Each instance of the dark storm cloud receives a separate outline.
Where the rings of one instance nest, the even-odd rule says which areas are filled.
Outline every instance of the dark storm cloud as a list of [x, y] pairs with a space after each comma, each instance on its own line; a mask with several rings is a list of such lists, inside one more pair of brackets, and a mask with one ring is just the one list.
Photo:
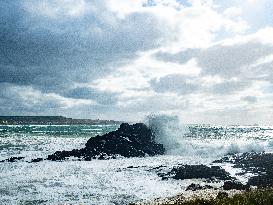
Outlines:
[[[88, 1], [87, 3], [98, 7], [97, 11], [84, 13], [83, 15], [75, 17], [64, 17], [63, 14], [54, 18], [29, 12], [27, 8], [31, 6], [35, 8], [37, 2], [33, 1], [1, 1], [0, 6], [0, 23], [1, 27], [0, 34], [0, 82], [7, 82], [20, 85], [30, 85], [45, 92], [53, 92], [62, 93], [65, 88], [70, 86], [73, 82], [90, 82], [97, 77], [105, 74], [110, 69], [109, 64], [113, 65], [123, 60], [134, 57], [136, 52], [156, 46], [155, 39], [159, 39], [161, 35], [157, 22], [152, 15], [133, 13], [124, 19], [118, 19], [114, 14], [109, 11], [98, 1]], [[100, 15], [104, 12], [116, 21], [112, 24], [104, 20]]]
[[[106, 5], [108, 1], [84, 1], [84, 10], [75, 15], [68, 9], [73, 9], [80, 4], [80, 1], [61, 1], [55, 0], [49, 1], [15, 0], [13, 1], [0, 1], [0, 105], [1, 103], [0, 114], [4, 115], [25, 114], [61, 114], [88, 117], [88, 113], [96, 110], [96, 114], [106, 112], [114, 108], [118, 97], [115, 93], [102, 92], [86, 87], [75, 88], [75, 84], [91, 83], [95, 79], [104, 76], [117, 66], [121, 65], [136, 57], [137, 52], [156, 47], [164, 34], [157, 19], [152, 14], [144, 13], [132, 13], [123, 18], [119, 18], [116, 13], [110, 12]], [[96, 103], [94, 104], [73, 104], [73, 109], [79, 110], [74, 112], [66, 104], [72, 100], [84, 100]]]
[[69, 90], [65, 93], [64, 94], [65, 97], [68, 97], [78, 99], [90, 99], [94, 100], [103, 105], [114, 105], [117, 101], [117, 94], [110, 93], [106, 92], [101, 92], [91, 88], [82, 87], [84, 88], [77, 88]]

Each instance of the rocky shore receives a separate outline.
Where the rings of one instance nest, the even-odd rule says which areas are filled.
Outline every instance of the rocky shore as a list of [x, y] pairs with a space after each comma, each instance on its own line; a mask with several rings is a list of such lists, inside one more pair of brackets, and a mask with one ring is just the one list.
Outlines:
[[242, 169], [241, 175], [249, 173], [255, 175], [251, 177], [250, 178], [247, 184], [252, 186], [265, 187], [273, 187], [273, 153], [263, 153], [265, 152], [260, 153], [250, 152], [251, 153], [246, 153], [225, 157], [219, 160], [215, 161], [217, 163], [232, 163], [234, 168], [238, 168]]
[[[185, 189], [180, 191], [185, 195], [188, 193], [212, 193], [219, 198], [228, 196], [235, 191], [246, 191], [250, 190], [254, 187], [263, 188], [268, 188], [273, 187], [273, 153], [262, 153], [251, 152], [231, 155], [226, 156], [207, 165], [199, 164], [192, 165], [184, 164], [178, 164], [172, 167], [162, 166], [151, 168], [147, 167], [147, 172], [155, 172], [161, 180], [193, 180], [193, 183], [189, 184]], [[156, 142], [155, 136], [152, 130], [143, 123], [132, 124], [122, 123], [119, 128], [115, 131], [110, 132], [104, 135], [93, 137], [88, 140], [83, 148], [78, 149], [58, 151], [44, 158], [31, 159], [30, 163], [36, 163], [44, 160], [57, 161], [69, 160], [71, 158], [78, 160], [89, 161], [95, 159], [101, 160], [114, 159], [118, 157], [142, 157], [159, 155], [163, 155], [165, 151], [163, 144]], [[231, 175], [228, 171], [224, 169], [225, 164], [229, 164], [234, 168], [239, 168], [240, 172], [235, 175]], [[23, 160], [25, 157], [18, 157], [14, 156], [0, 162], [15, 162]], [[248, 175], [248, 182], [242, 183], [239, 178], [244, 175]], [[126, 168], [128, 169], [139, 168], [134, 166]], [[199, 179], [196, 183], [195, 179]]]

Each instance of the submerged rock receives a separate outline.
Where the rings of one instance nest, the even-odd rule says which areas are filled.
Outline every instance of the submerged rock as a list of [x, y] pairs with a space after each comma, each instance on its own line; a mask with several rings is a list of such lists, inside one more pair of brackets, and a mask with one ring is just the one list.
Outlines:
[[55, 161], [58, 160], [63, 160], [70, 157], [82, 158], [83, 160], [100, 159], [104, 159], [115, 158], [116, 156], [131, 157], [139, 157], [159, 155], [163, 155], [165, 150], [162, 144], [156, 143], [154, 136], [151, 130], [144, 124], [138, 123], [131, 125], [127, 123], [122, 123], [119, 129], [115, 131], [107, 133], [107, 134], [100, 136], [93, 137], [88, 140], [84, 148], [80, 149], [74, 149], [71, 151], [58, 151], [53, 154], [48, 156], [47, 159]]

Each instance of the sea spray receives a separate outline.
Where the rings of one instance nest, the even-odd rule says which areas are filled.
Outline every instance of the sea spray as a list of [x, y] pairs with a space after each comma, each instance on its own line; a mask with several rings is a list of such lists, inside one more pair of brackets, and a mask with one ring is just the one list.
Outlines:
[[179, 116], [163, 115], [150, 115], [146, 118], [146, 122], [153, 132], [154, 133], [156, 142], [157, 142], [164, 145], [167, 154], [174, 151], [175, 150], [180, 148], [181, 144], [181, 139], [182, 141], [187, 130], [186, 126], [182, 124], [178, 117]]
[[203, 158], [210, 158], [212, 159], [219, 158], [228, 154], [231, 154], [247, 152], [260, 152], [264, 151], [269, 152], [273, 152], [272, 140], [266, 139], [268, 140], [252, 137], [255, 132], [260, 134], [261, 130], [258, 130], [254, 127], [247, 127], [243, 129], [235, 126], [225, 127], [220, 127], [196, 125], [187, 126], [181, 122], [179, 116], [163, 115], [150, 115], [146, 118], [145, 122], [152, 130], [155, 136], [155, 140], [159, 143], [163, 144], [166, 150], [166, 155], [176, 155], [188, 157]]

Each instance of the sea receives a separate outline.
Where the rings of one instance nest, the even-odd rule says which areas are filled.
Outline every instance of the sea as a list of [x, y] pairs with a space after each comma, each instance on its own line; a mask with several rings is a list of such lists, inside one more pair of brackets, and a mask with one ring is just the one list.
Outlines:
[[[158, 175], [158, 170], [163, 167], [167, 171], [173, 167], [183, 164], [209, 164], [213, 161], [229, 154], [248, 152], [273, 152], [273, 127], [267, 126], [241, 126], [237, 125], [227, 126], [199, 125], [185, 125], [175, 120], [154, 121], [153, 123], [158, 123], [161, 130], [156, 139], [166, 147], [166, 154], [161, 156], [138, 158], [120, 158], [108, 160], [79, 161], [75, 158], [60, 162], [52, 161], [43, 161], [35, 163], [29, 163], [31, 159], [40, 157], [44, 158], [58, 150], [70, 150], [84, 147], [88, 139], [117, 129], [120, 124], [72, 125], [0, 125], [0, 161], [12, 157], [26, 157], [22, 160], [15, 162], [0, 162], [0, 205], [13, 205], [56, 204], [60, 205], [69, 204], [120, 205], [150, 200], [163, 197], [170, 197], [182, 193], [193, 180], [162, 180]], [[239, 171], [226, 164], [222, 166], [234, 175]], [[241, 177], [242, 182], [247, 178]]]

